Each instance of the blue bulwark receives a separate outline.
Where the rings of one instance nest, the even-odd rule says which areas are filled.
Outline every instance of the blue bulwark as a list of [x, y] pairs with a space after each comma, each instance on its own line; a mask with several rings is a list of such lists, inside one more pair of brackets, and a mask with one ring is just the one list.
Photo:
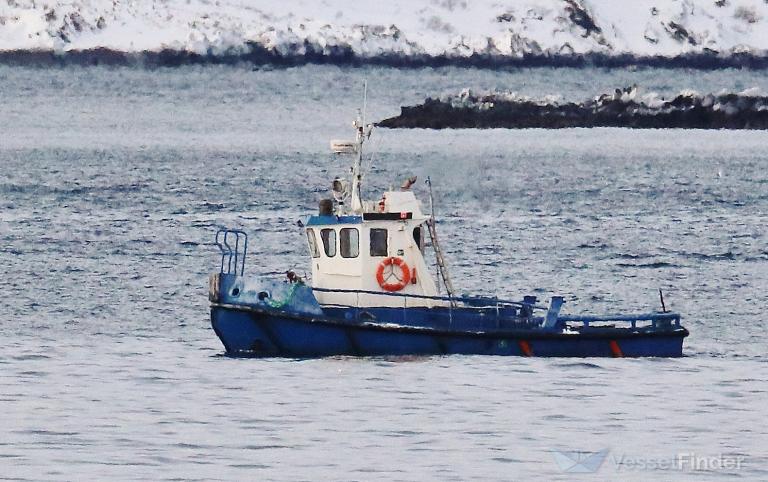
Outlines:
[[345, 224], [361, 224], [363, 219], [359, 216], [343, 216], [325, 215], [321, 216], [310, 216], [306, 226], [330, 225]]

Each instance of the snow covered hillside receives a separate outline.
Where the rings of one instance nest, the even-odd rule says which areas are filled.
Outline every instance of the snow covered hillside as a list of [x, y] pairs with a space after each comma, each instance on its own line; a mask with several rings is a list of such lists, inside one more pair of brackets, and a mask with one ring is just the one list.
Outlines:
[[126, 53], [159, 52], [216, 57], [245, 58], [257, 51], [264, 58], [341, 62], [397, 59], [404, 63], [440, 59], [449, 62], [479, 57], [493, 63], [526, 58], [567, 58], [581, 55], [608, 58], [689, 58], [699, 56], [726, 58], [738, 56], [768, 58], [768, 0], [391, 0], [384, 2], [373, 0], [255, 0], [6, 0], [0, 7], [0, 53], [69, 53], [91, 51]]

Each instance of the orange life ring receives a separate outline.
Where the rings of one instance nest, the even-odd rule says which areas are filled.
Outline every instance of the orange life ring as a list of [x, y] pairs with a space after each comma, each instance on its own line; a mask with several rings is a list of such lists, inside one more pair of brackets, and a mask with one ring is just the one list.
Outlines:
[[[376, 277], [379, 285], [386, 291], [392, 292], [401, 290], [411, 281], [411, 273], [410, 269], [403, 259], [396, 257], [388, 257], [382, 261], [379, 265], [376, 273]], [[397, 266], [402, 273], [402, 277], [398, 277], [393, 267], [385, 280], [384, 272], [387, 266]], [[389, 280], [394, 277], [398, 282], [390, 283]]]

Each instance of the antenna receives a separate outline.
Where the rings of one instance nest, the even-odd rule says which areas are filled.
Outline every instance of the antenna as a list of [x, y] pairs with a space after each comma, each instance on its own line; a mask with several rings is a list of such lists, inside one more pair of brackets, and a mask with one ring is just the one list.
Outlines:
[[357, 109], [357, 117], [352, 124], [356, 132], [356, 137], [354, 141], [338, 140], [330, 140], [330, 146], [332, 151], [338, 154], [354, 154], [353, 163], [351, 170], [352, 180], [350, 193], [347, 183], [338, 178], [334, 180], [334, 196], [339, 206], [338, 213], [344, 213], [343, 200], [351, 195], [351, 212], [363, 214], [364, 206], [361, 193], [363, 150], [363, 143], [370, 138], [373, 125], [365, 125], [365, 115], [367, 107], [367, 80], [363, 80], [363, 90], [362, 109]]
[[381, 147], [383, 134], [380, 134], [372, 141], [370, 149], [371, 153], [367, 161], [368, 166], [373, 166], [373, 163], [380, 148]]
[[363, 98], [362, 117], [361, 121], [362, 121], [363, 126], [365, 126], [366, 110], [367, 106], [367, 79], [363, 79]]
[[356, 154], [352, 168], [352, 195], [351, 204], [352, 212], [362, 213], [364, 209], [361, 192], [363, 148], [363, 144], [366, 139], [370, 137], [372, 126], [366, 126], [364, 119], [367, 105], [367, 81], [364, 80], [363, 87], [363, 103], [362, 110], [358, 110], [358, 118], [353, 124], [356, 130]]

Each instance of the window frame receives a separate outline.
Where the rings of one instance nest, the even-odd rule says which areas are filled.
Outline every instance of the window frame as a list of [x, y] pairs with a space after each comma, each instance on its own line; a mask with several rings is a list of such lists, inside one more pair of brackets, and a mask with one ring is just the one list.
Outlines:
[[311, 228], [307, 228], [306, 230], [309, 247], [310, 254], [312, 258], [320, 258], [320, 252], [317, 241], [316, 237], [315, 230]]
[[[350, 259], [359, 257], [360, 251], [360, 236], [358, 228], [348, 227], [340, 228], [339, 237], [339, 252], [342, 258]], [[354, 238], [356, 243], [352, 243], [352, 237], [348, 236], [347, 239], [347, 255], [345, 255], [345, 233], [351, 233], [353, 230], [355, 233]], [[354, 246], [354, 251], [348, 249]]]
[[[338, 251], [337, 239], [336, 230], [332, 228], [324, 228], [320, 230], [320, 235], [323, 246], [323, 250], [327, 258], [331, 258], [335, 257]], [[332, 234], [332, 238], [333, 243], [332, 245], [328, 242], [331, 238], [324, 236], [324, 233], [328, 233]], [[329, 247], [333, 247], [333, 252], [329, 254]]]
[[[369, 237], [369, 253], [371, 257], [388, 257], [388, 230], [385, 228], [370, 228]], [[374, 232], [379, 233], [384, 232], [384, 254], [375, 254], [381, 252], [379, 251], [374, 252]]]

